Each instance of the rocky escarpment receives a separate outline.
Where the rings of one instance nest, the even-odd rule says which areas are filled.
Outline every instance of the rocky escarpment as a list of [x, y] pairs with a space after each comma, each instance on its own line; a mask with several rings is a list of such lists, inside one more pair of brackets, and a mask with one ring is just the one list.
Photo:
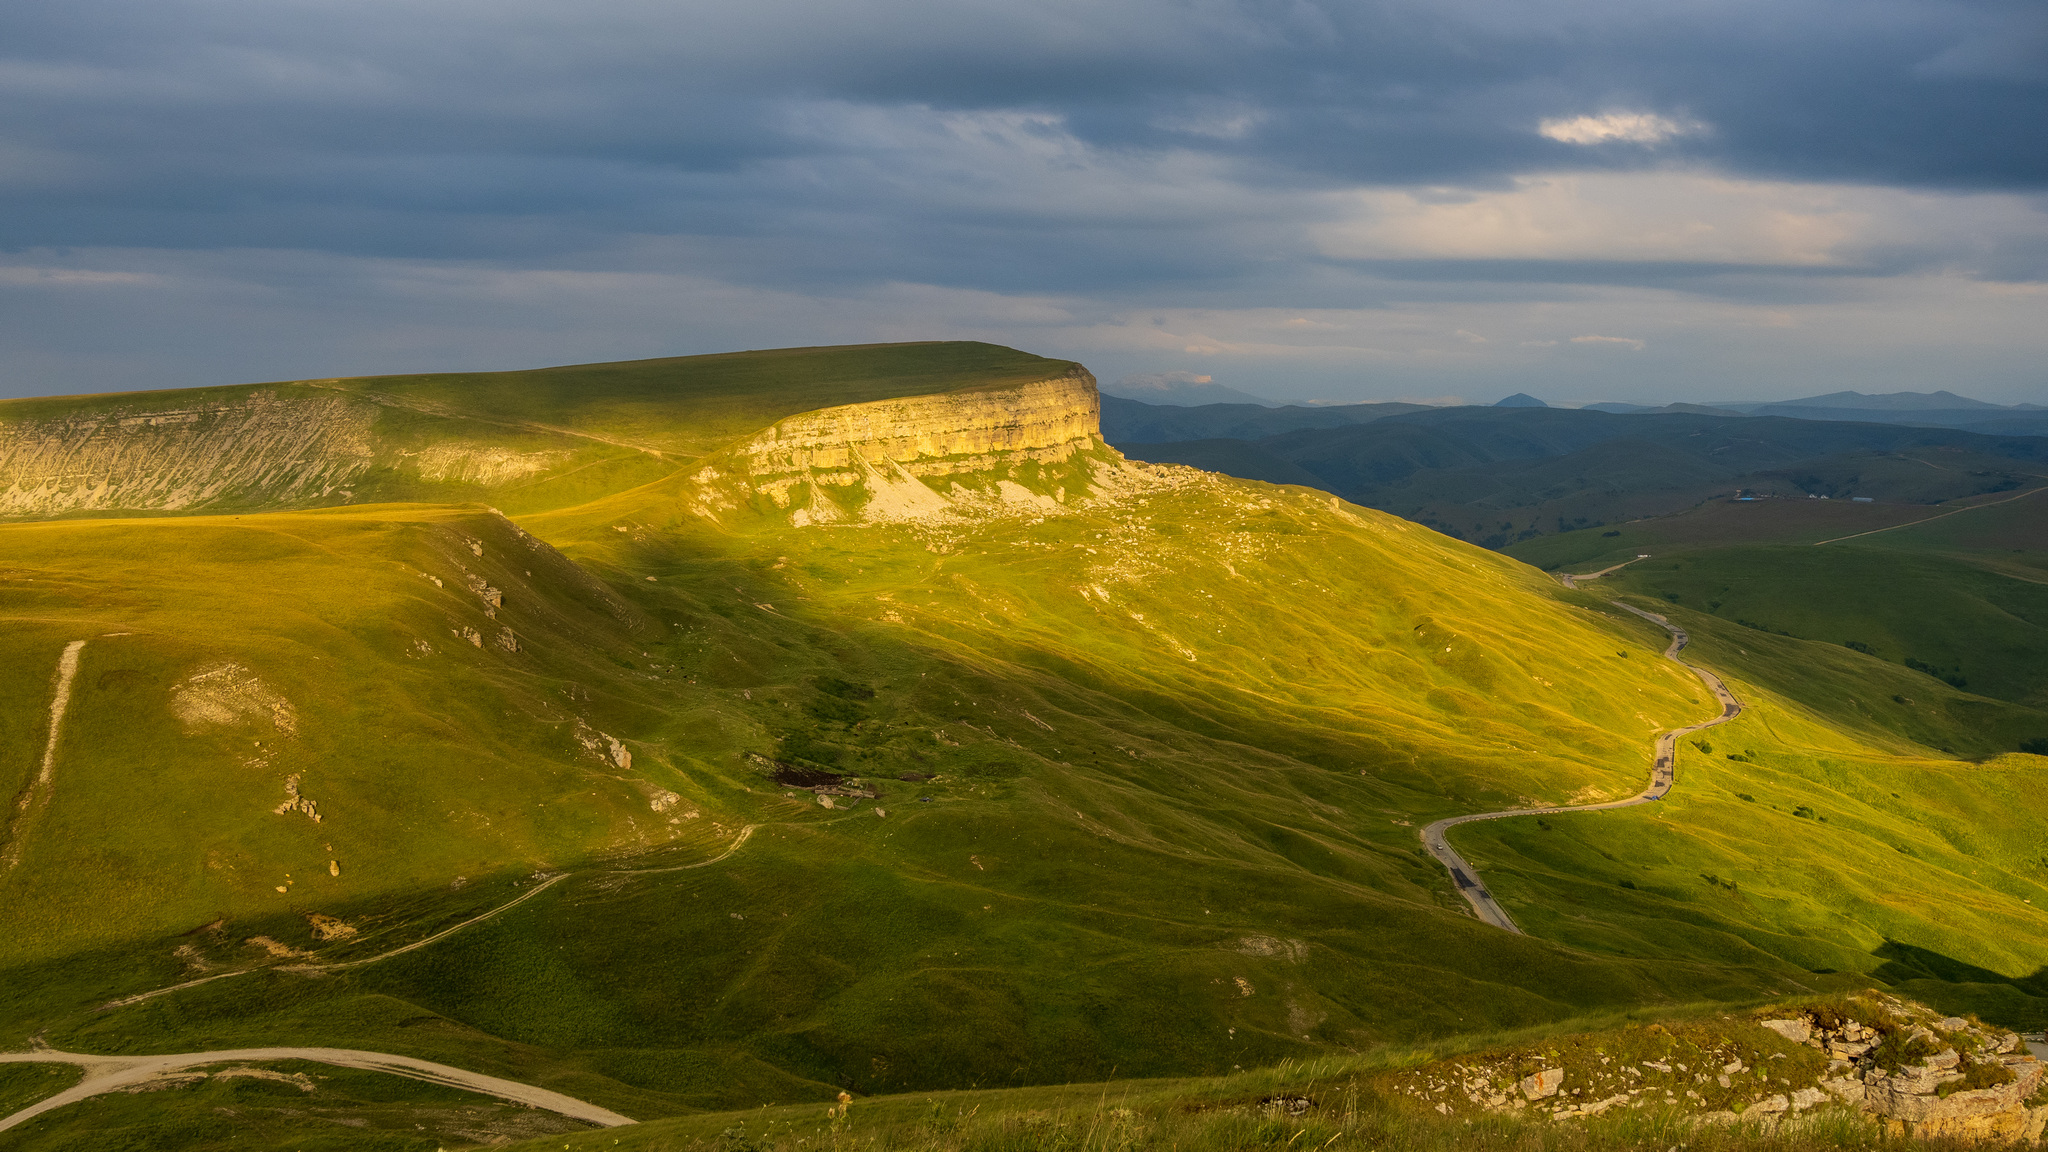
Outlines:
[[520, 451], [490, 442], [492, 430], [454, 420], [409, 447], [377, 434], [385, 404], [373, 398], [317, 393], [287, 385], [0, 405], [0, 517], [51, 517], [100, 512], [210, 512], [418, 498], [422, 490], [443, 495], [451, 488], [485, 492], [566, 466], [577, 446], [565, 436], [560, 447]]
[[[407, 402], [384, 394], [337, 392], [329, 381], [189, 391], [0, 403], [0, 518], [51, 517], [93, 513], [242, 511], [395, 500], [498, 499], [506, 487], [532, 488], [554, 474], [578, 472], [595, 456], [632, 454], [631, 445], [554, 427], [463, 416], [436, 402]], [[799, 525], [854, 520], [901, 520], [1004, 508], [1054, 510], [1096, 486], [1097, 465], [1108, 465], [1113, 484], [1122, 459], [1099, 439], [1099, 399], [1092, 376], [1075, 365], [1061, 375], [1030, 382], [849, 404], [789, 416], [718, 451], [691, 476], [683, 498], [698, 513], [719, 518], [747, 507]]]
[[1061, 462], [1099, 434], [1100, 400], [1093, 376], [1078, 366], [1061, 377], [1005, 388], [925, 395], [831, 408], [786, 418], [736, 447], [731, 455], [757, 478], [810, 475], [828, 482], [852, 482], [860, 460], [896, 462], [912, 475], [926, 476], [984, 469], [997, 463], [997, 454], [1020, 455], [1043, 462]]
[[2048, 1100], [2042, 1096], [2044, 1069], [2013, 1032], [1959, 1017], [1945, 1017], [1923, 1006], [1872, 992], [1840, 1001], [1767, 1012], [1746, 1020], [1726, 1018], [1559, 1038], [1531, 1049], [1489, 1052], [1390, 1075], [1381, 1087], [1442, 1114], [1505, 1113], [1552, 1121], [1576, 1120], [1647, 1108], [1689, 1115], [1695, 1123], [1777, 1124], [1806, 1113], [1854, 1112], [1900, 1135], [2039, 1141], [2048, 1122]]
[[1008, 387], [925, 395], [830, 408], [789, 417], [723, 452], [697, 473], [691, 501], [699, 512], [716, 517], [750, 505], [799, 525], [853, 520], [897, 520], [973, 512], [993, 504], [1021, 504], [1053, 509], [1082, 494], [1090, 482], [1089, 455], [1115, 458], [1099, 439], [1100, 401], [1093, 376], [1078, 366], [1062, 376]]
[[90, 407], [44, 418], [0, 419], [0, 516], [50, 516], [89, 511], [195, 509], [256, 495], [279, 502], [300, 503], [340, 493], [373, 464], [374, 405], [339, 397], [282, 398], [271, 391], [170, 406], [141, 402]]

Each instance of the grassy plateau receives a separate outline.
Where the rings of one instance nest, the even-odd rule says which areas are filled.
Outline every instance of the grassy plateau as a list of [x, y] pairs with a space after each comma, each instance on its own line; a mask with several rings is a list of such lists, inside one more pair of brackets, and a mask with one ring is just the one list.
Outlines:
[[[177, 515], [109, 510], [0, 525], [0, 817], [0, 1044], [116, 1054], [304, 1044], [400, 1053], [535, 1084], [666, 1125], [562, 1138], [574, 1147], [763, 1147], [760, 1124], [804, 1121], [803, 1141], [909, 1147], [1200, 1146], [1182, 1100], [1218, 1101], [1239, 1145], [1343, 1142], [1397, 1123], [1417, 1148], [1458, 1134], [1380, 1110], [1354, 1073], [1437, 1047], [1880, 984], [2016, 1026], [2048, 1019], [2048, 849], [2041, 836], [2048, 758], [2011, 751], [2039, 731], [2033, 640], [1976, 611], [2033, 612], [2017, 570], [1925, 549], [1908, 596], [1936, 596], [1967, 636], [1947, 648], [1871, 605], [1783, 591], [1817, 579], [1757, 546], [1773, 585], [1749, 584], [1740, 558], [1629, 568], [1621, 585], [1570, 592], [1536, 567], [1312, 490], [1124, 461], [1095, 438], [1064, 462], [995, 458], [954, 483], [1025, 495], [946, 515], [794, 526], [764, 500], [716, 521], [690, 510], [692, 471], [776, 419], [825, 406], [994, 388], [1058, 376], [1071, 366], [985, 345], [929, 344], [752, 353], [529, 372], [268, 385], [374, 404], [373, 467], [349, 491], [263, 503], [259, 484]], [[0, 1134], [0, 1148], [439, 1148], [553, 1134], [573, 1123], [447, 1089], [322, 1066], [269, 1064], [286, 1079], [216, 1076], [77, 1103]], [[1664, 805], [1463, 826], [1456, 839], [1529, 935], [1479, 924], [1417, 840], [1422, 824], [1455, 813], [1622, 798], [1643, 787], [1655, 734], [1713, 714], [1700, 681], [1661, 655], [1665, 634], [1606, 603], [1614, 594], [1673, 616], [1752, 710], [1681, 748], [1679, 788]], [[190, 394], [27, 401], [0, 421], [185, 403]], [[424, 475], [417, 461], [438, 443], [486, 461], [552, 451], [545, 468]], [[1258, 1094], [1312, 1081], [1352, 1103], [1313, 1120], [1261, 1111]], [[39, 1098], [67, 1083], [36, 1066], [0, 1066], [0, 1102]], [[55, 745], [45, 743], [65, 650], [80, 642]], [[814, 1124], [841, 1091], [890, 1103]], [[1961, 667], [1962, 688], [1897, 662]]]

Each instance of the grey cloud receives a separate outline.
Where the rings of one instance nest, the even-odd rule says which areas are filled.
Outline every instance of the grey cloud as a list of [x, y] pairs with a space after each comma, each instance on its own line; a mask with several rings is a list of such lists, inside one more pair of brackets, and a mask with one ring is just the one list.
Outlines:
[[[749, 4], [323, 3], [171, 2], [21, 7], [0, 23], [6, 135], [77, 156], [83, 184], [119, 196], [122, 175], [186, 177], [197, 162], [221, 175], [217, 195], [279, 163], [312, 157], [346, 170], [331, 184], [344, 194], [403, 199], [421, 156], [441, 162], [444, 181], [487, 182], [511, 161], [578, 161], [676, 171], [729, 171], [763, 158], [831, 151], [777, 124], [788, 101], [830, 100], [954, 109], [1030, 108], [1058, 113], [1080, 138], [1108, 147], [1195, 147], [1282, 168], [1283, 179], [1407, 183], [1471, 181], [1547, 165], [1625, 166], [1645, 161], [1640, 149], [1574, 147], [1535, 136], [1535, 120], [1626, 106], [1701, 116], [1716, 132], [1666, 150], [1764, 173], [1967, 186], [2037, 186], [2048, 179], [2048, 150], [2037, 146], [2048, 103], [2037, 50], [2007, 26], [2039, 26], [2039, 5], [1866, 4], [1837, 0], [1679, 8], [1557, 2], [1521, 6], [1513, 19], [1470, 5], [1407, 3], [906, 3], [882, 9], [798, 0]], [[1200, 137], [1169, 126], [1221, 98], [1257, 113], [1257, 122], [1233, 138]], [[538, 209], [555, 206], [543, 171], [530, 183]]]
[[[97, 353], [80, 316], [132, 316], [127, 332], [175, 350], [266, 311], [281, 280], [299, 285], [256, 374], [285, 375], [292, 348], [321, 348], [322, 370], [393, 370], [508, 347], [485, 336], [493, 306], [523, 332], [548, 330], [528, 307], [469, 292], [434, 305], [446, 322], [416, 321], [377, 261], [441, 261], [449, 270], [676, 276], [727, 286], [688, 297], [710, 310], [680, 329], [657, 307], [621, 322], [557, 301], [626, 354], [861, 336], [811, 304], [858, 299], [865, 324], [882, 325], [896, 285], [1051, 299], [1091, 316], [1150, 306], [1389, 309], [1405, 303], [1571, 300], [1601, 288], [1743, 303], [1839, 301], [1862, 281], [1939, 269], [2009, 282], [2048, 278], [2048, 241], [1933, 229], [1878, 240], [1826, 267], [1657, 259], [1452, 257], [1335, 260], [1312, 237], [1342, 211], [1337, 192], [1391, 185], [1449, 199], [1510, 187], [1521, 173], [1689, 168], [1735, 176], [1972, 191], [2048, 189], [2048, 19], [2036, 0], [1782, 0], [1651, 6], [1632, 0], [942, 0], [857, 5], [817, 0], [595, 0], [573, 5], [537, 0], [96, 0], [0, 8], [0, 247], [33, 264], [118, 258], [154, 268], [145, 252], [249, 254], [262, 273], [207, 273], [184, 303], [111, 287], [67, 312], [34, 278], [4, 289], [16, 314], [45, 316], [44, 363], [136, 364]], [[1538, 135], [1539, 121], [1619, 111], [1653, 113], [1706, 126], [1658, 143], [1572, 144]], [[787, 332], [715, 310], [773, 293]], [[1022, 312], [1000, 320], [945, 320], [948, 333], [1037, 332]], [[317, 298], [336, 302], [333, 336], [319, 335]], [[1121, 347], [1130, 371], [1162, 370]], [[608, 354], [579, 335], [577, 357]], [[188, 271], [206, 256], [163, 257]], [[1409, 390], [1450, 388], [1418, 376]]]

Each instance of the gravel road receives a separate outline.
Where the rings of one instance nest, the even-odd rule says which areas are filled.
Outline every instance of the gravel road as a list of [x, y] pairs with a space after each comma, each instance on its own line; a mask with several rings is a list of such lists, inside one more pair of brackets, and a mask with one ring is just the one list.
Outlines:
[[632, 1119], [584, 1101], [526, 1084], [404, 1056], [348, 1049], [280, 1047], [162, 1055], [106, 1056], [41, 1049], [18, 1053], [0, 1053], [0, 1063], [66, 1063], [84, 1067], [86, 1077], [78, 1084], [0, 1120], [1, 1132], [36, 1116], [92, 1096], [127, 1089], [170, 1074], [210, 1065], [286, 1060], [301, 1060], [386, 1073], [472, 1091], [539, 1108], [606, 1128], [636, 1123]]

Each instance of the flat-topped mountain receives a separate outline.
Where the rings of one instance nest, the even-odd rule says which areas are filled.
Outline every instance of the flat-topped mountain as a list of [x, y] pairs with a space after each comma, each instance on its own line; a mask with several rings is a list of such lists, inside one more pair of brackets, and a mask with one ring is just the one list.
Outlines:
[[[393, 377], [20, 402], [0, 409], [13, 522], [0, 529], [0, 716], [23, 737], [0, 746], [0, 1036], [93, 1053], [308, 1044], [395, 1053], [551, 1087], [635, 1118], [859, 1093], [1200, 1073], [1486, 1026], [1521, 1026], [1639, 1004], [1916, 980], [1921, 997], [2022, 1017], [2044, 1002], [2019, 976], [2042, 966], [2036, 757], [1963, 761], [1928, 744], [1983, 725], [1963, 692], [1929, 691], [1938, 714], [1911, 733], [1841, 722], [1767, 686], [1731, 678], [1749, 710], [1681, 749], [1671, 798], [1623, 813], [1516, 817], [1458, 837], [1527, 936], [1479, 923], [1416, 833], [1443, 816], [1633, 796], [1650, 775], [1655, 736], [1717, 712], [1698, 680], [1662, 656], [1665, 632], [1521, 563], [1324, 493], [1127, 460], [1099, 438], [1094, 381], [1081, 366], [976, 344], [794, 350], [474, 376]], [[1884, 660], [1816, 645], [1806, 671], [1854, 710], [1900, 692]], [[20, 1130], [29, 1147], [62, 1143], [61, 1109]], [[1901, 975], [1900, 942], [1957, 966]]]
[[330, 506], [396, 500], [440, 502], [481, 499], [512, 512], [560, 507], [658, 478], [787, 416], [881, 399], [1010, 388], [1038, 381], [1071, 380], [1072, 427], [1094, 425], [1092, 380], [1075, 366], [985, 344], [953, 343], [788, 350], [552, 368], [522, 372], [381, 377], [0, 402], [0, 517]]

